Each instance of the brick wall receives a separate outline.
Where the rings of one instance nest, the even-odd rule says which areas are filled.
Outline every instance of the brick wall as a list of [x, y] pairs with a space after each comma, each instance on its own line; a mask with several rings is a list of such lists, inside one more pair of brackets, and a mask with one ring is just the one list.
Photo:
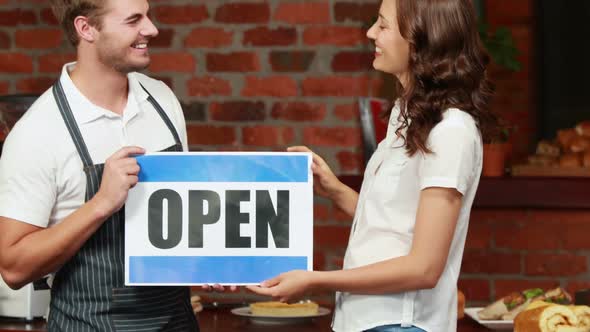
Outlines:
[[[388, 97], [390, 84], [371, 69], [371, 51], [364, 34], [378, 7], [379, 1], [319, 0], [215, 1], [151, 0], [153, 18], [161, 34], [151, 45], [153, 61], [149, 74], [168, 82], [183, 103], [189, 131], [189, 142], [193, 150], [281, 150], [290, 144], [307, 144], [323, 155], [339, 174], [362, 172], [357, 96], [370, 95]], [[584, 211], [499, 211], [475, 210], [471, 223], [460, 284], [471, 303], [482, 303], [513, 290], [536, 285], [546, 287], [559, 284], [572, 290], [588, 285], [588, 244], [583, 235], [587, 234], [590, 214]], [[69, 47], [44, 0], [0, 0], [0, 93], [40, 93], [49, 87], [56, 78], [63, 63], [73, 59], [73, 50]], [[522, 71], [515, 73], [494, 67], [492, 73], [498, 93], [492, 107], [518, 129], [512, 139], [516, 157], [524, 155], [532, 145], [535, 131], [534, 78], [532, 58], [533, 23], [532, 0], [485, 0], [488, 21], [493, 25], [506, 25], [512, 30], [521, 54]], [[315, 198], [315, 269], [335, 269], [341, 266], [351, 221], [324, 199]], [[323, 303], [332, 302], [332, 294], [321, 293], [313, 295]], [[243, 300], [244, 293], [222, 296], [227, 300]]]
[[[377, 12], [379, 3], [375, 0], [347, 2], [333, 1], [217, 1], [151, 0], [153, 19], [161, 34], [151, 44], [152, 64], [147, 74], [163, 80], [171, 86], [185, 106], [190, 146], [194, 150], [282, 150], [291, 144], [306, 144], [316, 149], [341, 173], [359, 173], [363, 164], [356, 103], [358, 96], [377, 95], [381, 84], [380, 74], [371, 70], [372, 55], [365, 34], [366, 28]], [[67, 43], [48, 6], [48, 0], [0, 0], [0, 93], [42, 93], [55, 80], [63, 63], [74, 59], [74, 51]]]
[[465, 293], [468, 300], [473, 304], [483, 304], [513, 291], [536, 287], [547, 288], [561, 286], [573, 293], [577, 290], [590, 287], [590, 242], [587, 237], [590, 232], [590, 210], [501, 210], [475, 209], [472, 214], [461, 272], [460, 287]]

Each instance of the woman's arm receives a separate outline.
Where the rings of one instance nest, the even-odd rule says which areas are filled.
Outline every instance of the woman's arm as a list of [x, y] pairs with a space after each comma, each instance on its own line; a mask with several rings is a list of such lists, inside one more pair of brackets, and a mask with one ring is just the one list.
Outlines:
[[394, 293], [411, 290], [427, 289], [435, 287], [445, 267], [450, 247], [461, 207], [462, 195], [454, 189], [433, 187], [425, 189], [421, 192], [412, 247], [408, 255], [352, 269], [335, 271], [293, 271], [285, 273], [263, 283], [261, 287], [249, 287], [249, 289], [259, 294], [272, 296], [285, 301], [297, 298], [309, 289], [318, 288], [362, 294], [379, 294]]

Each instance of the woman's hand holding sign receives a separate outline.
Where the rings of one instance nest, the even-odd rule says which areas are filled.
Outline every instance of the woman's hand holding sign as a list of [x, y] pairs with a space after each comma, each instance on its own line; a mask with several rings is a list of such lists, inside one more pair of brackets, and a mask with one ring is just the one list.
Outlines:
[[314, 190], [319, 195], [333, 200], [335, 204], [349, 216], [353, 216], [355, 211], [358, 198], [358, 193], [351, 188], [342, 183], [336, 176], [326, 162], [318, 155], [305, 146], [294, 146], [287, 149], [288, 152], [311, 152], [313, 161], [311, 167], [314, 177]]

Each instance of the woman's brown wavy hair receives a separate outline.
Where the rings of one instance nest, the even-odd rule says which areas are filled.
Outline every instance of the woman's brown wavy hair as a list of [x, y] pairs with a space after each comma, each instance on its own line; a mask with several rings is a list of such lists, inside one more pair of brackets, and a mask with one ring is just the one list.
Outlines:
[[[490, 60], [479, 37], [474, 7], [471, 0], [396, 0], [399, 30], [402, 36], [410, 45], [409, 69], [408, 81], [400, 97], [401, 112], [399, 116], [400, 125], [396, 132], [405, 140], [407, 153], [411, 156], [417, 152], [432, 153], [426, 143], [429, 134], [433, 127], [442, 120], [442, 113], [449, 108], [457, 108], [470, 114], [475, 120], [484, 139], [488, 139], [495, 134], [498, 127], [498, 119], [488, 108], [493, 89], [487, 77], [487, 66]], [[407, 128], [406, 134], [401, 132]]]

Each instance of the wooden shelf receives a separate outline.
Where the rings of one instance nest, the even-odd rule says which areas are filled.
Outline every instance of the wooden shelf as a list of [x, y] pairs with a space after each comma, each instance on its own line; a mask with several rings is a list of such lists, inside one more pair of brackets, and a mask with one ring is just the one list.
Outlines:
[[[590, 178], [571, 177], [482, 177], [478, 189], [473, 208], [523, 208], [546, 209], [590, 209]], [[357, 175], [340, 176], [341, 181], [359, 191], [363, 176]]]

